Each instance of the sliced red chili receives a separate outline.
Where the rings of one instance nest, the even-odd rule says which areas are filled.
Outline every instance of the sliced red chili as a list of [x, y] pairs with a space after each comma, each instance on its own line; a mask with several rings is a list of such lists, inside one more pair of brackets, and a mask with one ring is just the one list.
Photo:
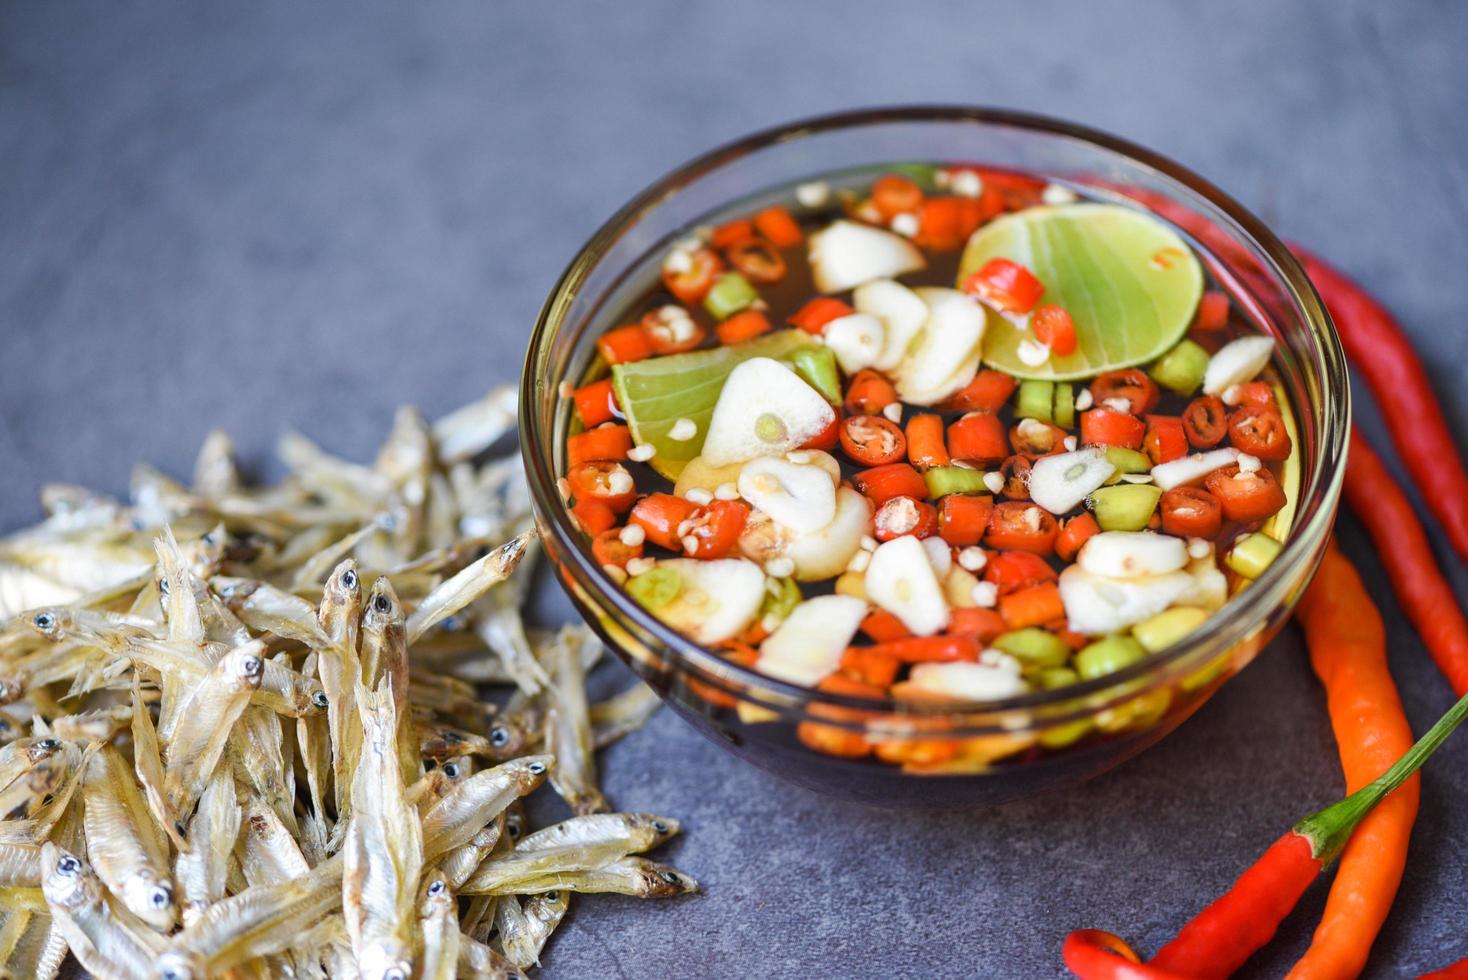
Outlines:
[[1225, 519], [1244, 522], [1261, 520], [1278, 512], [1286, 504], [1286, 496], [1273, 472], [1264, 467], [1246, 473], [1235, 465], [1214, 471], [1205, 478], [1205, 487], [1219, 500]]
[[786, 276], [787, 268], [785, 260], [769, 243], [757, 238], [750, 238], [731, 245], [725, 252], [730, 264], [752, 282], [763, 284], [777, 283]]
[[1029, 500], [1029, 480], [1032, 464], [1028, 457], [1016, 454], [1006, 458], [1000, 467], [999, 471], [1005, 482], [1002, 491], [1003, 495], [1011, 500]]
[[724, 557], [736, 546], [752, 509], [746, 503], [736, 500], [715, 499], [700, 507], [688, 518], [681, 537], [682, 550], [691, 557], [701, 559], [715, 559]]
[[1272, 408], [1246, 407], [1235, 411], [1228, 424], [1228, 428], [1231, 444], [1240, 451], [1264, 460], [1277, 461], [1285, 459], [1291, 454], [1292, 442], [1280, 413]]
[[681, 271], [673, 271], [665, 261], [662, 271], [663, 284], [680, 302], [692, 305], [703, 300], [724, 268], [724, 263], [711, 248], [699, 248], [689, 254], [689, 267]]
[[1146, 431], [1143, 442], [1143, 449], [1155, 465], [1179, 459], [1188, 454], [1188, 443], [1182, 419], [1174, 416], [1147, 415], [1146, 420]]
[[1068, 433], [1059, 427], [1033, 419], [1023, 419], [1010, 428], [1009, 441], [1014, 453], [1034, 457], [1044, 456], [1056, 451], [1063, 445]]
[[1223, 514], [1222, 506], [1212, 493], [1203, 488], [1183, 486], [1171, 488], [1162, 494], [1159, 503], [1162, 530], [1168, 534], [1181, 537], [1213, 538], [1220, 532]]
[[907, 444], [903, 430], [883, 417], [872, 415], [854, 415], [846, 418], [840, 423], [839, 436], [843, 451], [855, 463], [864, 467], [880, 466], [901, 461], [906, 454]]
[[592, 544], [593, 556], [600, 566], [610, 565], [625, 567], [628, 561], [643, 556], [643, 544], [630, 546], [621, 541], [621, 528], [611, 528], [596, 535]]
[[1022, 502], [1008, 502], [994, 506], [983, 543], [994, 549], [1024, 551], [1044, 555], [1052, 552], [1060, 527], [1055, 517], [1036, 504]]
[[998, 415], [982, 412], [973, 412], [965, 415], [952, 423], [947, 430], [947, 445], [948, 453], [952, 459], [964, 461], [985, 468], [998, 465], [1010, 454], [1003, 424]]
[[1139, 417], [1105, 406], [1099, 406], [1080, 414], [1080, 443], [1089, 446], [1113, 446], [1140, 450], [1146, 433], [1146, 424]]
[[850, 414], [860, 414], [875, 415], [882, 413], [887, 406], [898, 402], [898, 397], [895, 388], [889, 380], [874, 370], [862, 369], [853, 376], [849, 384], [845, 399], [845, 409]]
[[566, 475], [574, 497], [578, 500], [595, 500], [606, 505], [617, 513], [622, 513], [632, 506], [637, 490], [633, 477], [621, 463], [610, 461], [593, 461], [571, 468]]
[[679, 552], [683, 550], [679, 529], [698, 509], [694, 503], [676, 495], [665, 493], [654, 493], [644, 497], [635, 504], [629, 513], [628, 522], [643, 527], [647, 540], [664, 549]]
[[993, 497], [987, 495], [948, 494], [938, 501], [939, 534], [945, 542], [956, 547], [964, 547], [978, 544], [985, 534], [994, 505]]
[[1018, 383], [1015, 378], [1002, 372], [983, 368], [966, 387], [937, 406], [944, 411], [985, 411], [997, 413], [1012, 395]]
[[1203, 395], [1192, 400], [1184, 410], [1182, 417], [1186, 438], [1193, 447], [1199, 449], [1209, 449], [1217, 446], [1227, 434], [1227, 415], [1225, 407], [1218, 397], [1211, 395]]
[[1045, 291], [1044, 285], [1026, 267], [1008, 259], [996, 258], [988, 261], [978, 270], [965, 279], [962, 285], [963, 291], [975, 296], [987, 305], [1003, 311], [1023, 314], [1032, 310]]
[[858, 490], [879, 506], [895, 496], [905, 496], [924, 499], [928, 496], [926, 483], [921, 475], [909, 464], [899, 462], [876, 467], [856, 473], [851, 479]]
[[906, 535], [922, 538], [932, 536], [938, 529], [937, 509], [930, 504], [905, 495], [899, 495], [886, 500], [877, 510], [874, 516], [874, 535], [878, 541], [887, 541]]
[[[1089, 385], [1094, 403], [1098, 406], [1106, 406], [1135, 415], [1141, 415], [1151, 411], [1158, 401], [1159, 393], [1157, 385], [1144, 371], [1134, 368], [1103, 372]], [[1121, 406], [1120, 401], [1126, 401], [1126, 406]]]
[[1036, 553], [1025, 551], [1001, 551], [990, 555], [983, 572], [983, 579], [996, 585], [1000, 594], [1006, 594], [1039, 584], [1056, 581], [1058, 574], [1045, 559]]

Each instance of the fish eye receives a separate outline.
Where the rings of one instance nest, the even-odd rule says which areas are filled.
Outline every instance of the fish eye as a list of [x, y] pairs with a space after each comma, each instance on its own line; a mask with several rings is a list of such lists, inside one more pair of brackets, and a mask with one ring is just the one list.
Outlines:
[[258, 657], [253, 655], [248, 657], [243, 661], [241, 669], [244, 675], [252, 677], [258, 675], [263, 669], [263, 661]]
[[160, 886], [153, 889], [149, 896], [149, 900], [154, 908], [161, 909], [166, 908], [172, 901], [173, 897], [171, 892], [167, 887]]
[[359, 582], [357, 573], [352, 569], [349, 568], [343, 573], [341, 581], [344, 588], [351, 590], [356, 589]]
[[318, 691], [312, 694], [311, 700], [312, 704], [318, 708], [324, 709], [329, 707], [329, 699], [324, 691]]
[[57, 862], [57, 868], [58, 872], [64, 875], [70, 876], [78, 874], [81, 868], [81, 863], [77, 858], [71, 855], [65, 855]]
[[408, 974], [402, 967], [393, 967], [384, 971], [383, 975], [383, 980], [408, 980]]
[[675, 873], [664, 871], [660, 875], [665, 882], [672, 886], [681, 886], [682, 882], [680, 876]]
[[216, 538], [213, 531], [209, 531], [202, 536], [201, 540], [204, 545], [212, 547], [216, 542]]
[[442, 767], [442, 771], [447, 778], [454, 779], [459, 776], [459, 766], [455, 763], [447, 763]]
[[170, 593], [170, 589], [169, 580], [165, 577], [159, 579], [157, 584], [159, 591], [162, 596], [167, 597]]
[[463, 742], [463, 736], [456, 732], [452, 731], [445, 731], [440, 734], [441, 740], [449, 744], [457, 744]]
[[515, 823], [509, 823], [507, 826], [508, 831], [512, 840], [516, 839], [520, 836], [521, 830], [517, 822]]
[[528, 764], [527, 768], [529, 772], [535, 775], [539, 775], [545, 772], [546, 768], [544, 764], [539, 762], [533, 762]]
[[504, 726], [496, 726], [490, 732], [488, 738], [491, 744], [496, 747], [502, 747], [506, 745], [510, 742], [510, 733]]
[[659, 834], [664, 834], [668, 832], [669, 828], [663, 821], [655, 820], [652, 824], [654, 831]]
[[444, 619], [440, 625], [440, 629], [444, 632], [456, 632], [460, 630], [462, 625], [458, 617], [450, 616]]
[[378, 594], [374, 600], [373, 605], [375, 610], [384, 614], [389, 613], [392, 609], [392, 601], [384, 594]]
[[52, 752], [56, 750], [60, 747], [60, 741], [53, 737], [46, 737], [36, 743], [36, 748], [45, 752]]
[[427, 895], [435, 897], [441, 895], [446, 891], [446, 884], [442, 879], [432, 881], [427, 890]]
[[43, 631], [49, 631], [55, 627], [56, 623], [56, 618], [52, 613], [44, 612], [36, 615], [33, 620], [35, 627]]

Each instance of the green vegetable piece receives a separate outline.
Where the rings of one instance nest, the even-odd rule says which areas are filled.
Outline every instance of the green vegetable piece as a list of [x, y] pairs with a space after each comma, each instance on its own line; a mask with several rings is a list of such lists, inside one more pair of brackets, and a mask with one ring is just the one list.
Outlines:
[[1036, 675], [1036, 681], [1043, 690], [1054, 690], [1070, 686], [1079, 682], [1080, 678], [1076, 671], [1068, 667], [1058, 666], [1041, 669]]
[[835, 354], [830, 348], [821, 345], [797, 349], [790, 355], [790, 362], [796, 373], [833, 405], [839, 405], [842, 401], [841, 385]]
[[1158, 503], [1162, 492], [1160, 488], [1151, 484], [1120, 484], [1110, 487], [1103, 487], [1091, 493], [1090, 506], [1102, 531], [1139, 531], [1145, 529]]
[[1143, 452], [1122, 447], [1112, 446], [1105, 449], [1104, 454], [1108, 462], [1110, 462], [1119, 474], [1149, 472], [1152, 466], [1150, 459]]
[[1054, 382], [1040, 381], [1029, 380], [1019, 383], [1016, 406], [1016, 415], [1021, 418], [1030, 418], [1049, 423], [1053, 418]]
[[1063, 666], [1069, 658], [1070, 648], [1057, 635], [1034, 626], [1003, 633], [994, 639], [992, 646], [1016, 658], [1026, 668], [1051, 668]]
[[1068, 747], [1083, 738], [1093, 730], [1095, 724], [1089, 719], [1081, 718], [1041, 732], [1038, 737], [1039, 744], [1048, 749], [1056, 750]]
[[1145, 658], [1148, 653], [1137, 640], [1129, 636], [1112, 635], [1092, 643], [1080, 650], [1075, 656], [1075, 668], [1082, 679], [1089, 680], [1114, 673]]
[[767, 580], [766, 594], [760, 609], [759, 619], [772, 615], [782, 622], [803, 599], [801, 590], [793, 578], [773, 578]]
[[1249, 579], [1255, 579], [1259, 577], [1283, 549], [1279, 541], [1260, 532], [1254, 532], [1235, 543], [1225, 560], [1228, 567], [1237, 573]]
[[657, 565], [647, 571], [628, 580], [625, 587], [635, 600], [650, 612], [656, 612], [676, 599], [682, 587], [681, 576], [673, 569], [661, 565]]
[[935, 190], [937, 186], [936, 179], [939, 168], [933, 164], [921, 163], [896, 163], [885, 168], [885, 172], [904, 176], [913, 181], [926, 191]]
[[1059, 382], [1054, 385], [1053, 414], [1053, 424], [1063, 428], [1070, 429], [1076, 425], [1074, 385], [1067, 382]]
[[1196, 607], [1179, 606], [1164, 611], [1133, 626], [1131, 634], [1150, 652], [1157, 652], [1170, 646], [1196, 630], [1209, 617], [1207, 611]]
[[929, 469], [923, 475], [930, 497], [935, 499], [951, 494], [973, 494], [988, 493], [989, 489], [984, 482], [984, 475], [983, 471], [954, 466], [942, 466]]
[[1210, 357], [1206, 350], [1190, 339], [1183, 339], [1152, 366], [1150, 374], [1159, 385], [1181, 395], [1191, 395], [1201, 385]]
[[707, 311], [717, 319], [722, 321], [752, 304], [759, 296], [753, 285], [739, 272], [730, 271], [722, 274], [716, 281], [704, 299], [704, 305]]

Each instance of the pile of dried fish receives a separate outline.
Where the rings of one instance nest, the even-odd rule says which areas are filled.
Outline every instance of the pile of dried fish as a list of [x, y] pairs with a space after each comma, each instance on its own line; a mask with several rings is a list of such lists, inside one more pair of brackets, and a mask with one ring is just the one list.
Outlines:
[[[679, 831], [673, 818], [610, 811], [597, 783], [593, 749], [639, 726], [658, 706], [644, 686], [590, 705], [584, 682], [602, 647], [584, 628], [527, 632], [519, 614], [529, 575], [508, 576], [538, 548], [518, 456], [484, 457], [513, 426], [514, 391], [500, 390], [430, 426], [417, 411], [403, 408], [373, 466], [337, 460], [300, 435], [285, 436], [278, 449], [290, 475], [276, 486], [245, 487], [224, 434], [207, 439], [190, 486], [140, 466], [126, 503], [66, 485], [44, 488], [45, 521], [0, 541], [0, 955], [8, 977], [55, 977], [69, 951], [96, 977], [341, 976], [372, 978], [511, 976], [535, 963], [575, 891], [664, 897], [697, 889], [692, 877], [641, 856]], [[532, 832], [520, 801], [547, 779], [576, 815]], [[514, 692], [501, 709], [483, 698], [482, 684], [508, 684]]]

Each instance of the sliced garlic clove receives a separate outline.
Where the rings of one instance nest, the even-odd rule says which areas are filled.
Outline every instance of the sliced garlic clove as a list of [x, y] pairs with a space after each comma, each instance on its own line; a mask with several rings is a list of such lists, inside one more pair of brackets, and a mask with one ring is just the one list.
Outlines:
[[915, 291], [928, 307], [929, 315], [923, 327], [894, 371], [895, 386], [901, 399], [909, 404], [932, 405], [959, 391], [971, 381], [977, 371], [981, 346], [987, 320], [985, 311], [972, 298], [957, 290], [937, 287], [924, 287]]
[[838, 668], [845, 649], [850, 643], [867, 611], [867, 604], [860, 599], [844, 595], [826, 595], [803, 600], [760, 646], [760, 656], [755, 665], [756, 669], [769, 676], [795, 684], [814, 686]]
[[1274, 349], [1274, 339], [1264, 335], [1252, 335], [1235, 339], [1224, 346], [1211, 357], [1205, 370], [1202, 390], [1205, 394], [1220, 395], [1230, 387], [1253, 380], [1268, 364]]
[[872, 532], [873, 509], [867, 498], [852, 488], [843, 487], [836, 490], [836, 515], [829, 524], [817, 531], [790, 536], [781, 552], [795, 563], [795, 578], [800, 581], [818, 581], [842, 574], [860, 548], [862, 538]]
[[675, 598], [655, 611], [663, 622], [701, 644], [719, 643], [732, 638], [744, 630], [756, 617], [765, 596], [765, 575], [760, 566], [744, 559], [699, 560], [695, 559], [669, 559], [658, 562], [656, 567], [670, 570], [679, 576], [680, 588]]
[[798, 534], [818, 530], [829, 524], [836, 515], [836, 494], [827, 471], [815, 463], [797, 464], [781, 458], [763, 457], [746, 463], [738, 476], [737, 487], [740, 495], [756, 509], [768, 514], [774, 521]]
[[688, 461], [679, 474], [673, 491], [676, 496], [686, 497], [689, 490], [700, 489], [713, 493], [726, 484], [736, 484], [743, 462], [738, 462], [720, 466], [710, 465], [701, 454]]
[[874, 365], [882, 352], [885, 338], [885, 329], [881, 320], [874, 316], [862, 313], [855, 313], [832, 320], [826, 324], [823, 334], [824, 344], [832, 350], [843, 372], [848, 375]]
[[1029, 490], [1031, 500], [1053, 514], [1062, 515], [1079, 506], [1090, 493], [1104, 485], [1115, 471], [1115, 467], [1107, 458], [1103, 449], [1094, 447], [1041, 458], [1035, 461], [1029, 474]]
[[1189, 561], [1186, 545], [1183, 539], [1150, 531], [1103, 531], [1089, 538], [1076, 556], [1076, 562], [1080, 567], [1093, 574], [1115, 578], [1138, 578], [1174, 572], [1185, 567]]
[[1225, 447], [1198, 454], [1194, 454], [1154, 466], [1150, 471], [1153, 482], [1164, 491], [1180, 486], [1196, 483], [1213, 471], [1237, 463], [1240, 454], [1236, 448]]
[[944, 663], [922, 663], [912, 666], [908, 680], [893, 688], [894, 696], [912, 700], [940, 698], [964, 701], [989, 701], [1018, 696], [1028, 691], [1028, 686], [1020, 673], [1005, 663], [990, 664], [961, 661]]
[[913, 635], [924, 636], [939, 632], [948, 622], [949, 610], [939, 579], [934, 570], [932, 560], [922, 542], [911, 536], [903, 536], [879, 545], [873, 555], [864, 577], [865, 591], [871, 601], [899, 618]]
[[1059, 587], [1070, 630], [1087, 635], [1102, 635], [1121, 631], [1166, 609], [1193, 587], [1193, 577], [1182, 571], [1135, 579], [1117, 579], [1094, 574], [1077, 565], [1072, 565], [1060, 574]]
[[1193, 586], [1176, 600], [1176, 604], [1199, 607], [1211, 611], [1221, 608], [1228, 601], [1228, 583], [1224, 573], [1216, 566], [1214, 558], [1211, 555], [1190, 561], [1186, 569], [1193, 579]]
[[701, 453], [706, 464], [718, 467], [767, 455], [779, 455], [795, 449], [820, 435], [835, 420], [835, 414], [823, 396], [782, 363], [769, 358], [757, 357], [744, 361], [731, 371], [716, 403]]
[[933, 567], [935, 575], [941, 580], [948, 575], [953, 565], [951, 546], [940, 537], [932, 536], [920, 540], [927, 552], [929, 560]]
[[816, 289], [823, 293], [836, 293], [850, 290], [874, 280], [891, 278], [924, 268], [927, 263], [920, 250], [899, 235], [863, 224], [846, 220], [837, 220], [826, 228], [810, 236], [808, 253]]
[[889, 279], [870, 282], [857, 288], [853, 296], [853, 306], [858, 312], [873, 315], [882, 321], [885, 329], [883, 347], [880, 355], [873, 366], [880, 370], [889, 371], [898, 365], [930, 314], [927, 305], [913, 290], [900, 283]]

